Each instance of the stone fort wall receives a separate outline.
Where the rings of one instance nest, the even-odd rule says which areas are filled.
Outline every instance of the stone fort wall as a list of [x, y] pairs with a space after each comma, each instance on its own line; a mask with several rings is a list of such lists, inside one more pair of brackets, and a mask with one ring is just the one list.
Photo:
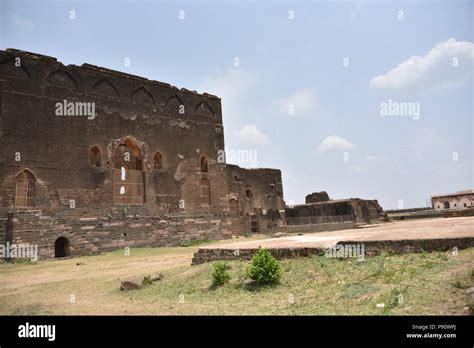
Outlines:
[[[240, 203], [244, 196], [230, 189], [239, 187], [229, 173], [237, 169], [217, 160], [224, 147], [224, 135], [220, 99], [215, 96], [177, 88], [168, 84], [87, 64], [65, 66], [54, 58], [22, 51], [9, 49], [0, 53], [0, 215], [3, 225], [0, 238], [42, 244], [45, 255], [50, 255], [56, 239], [62, 236], [67, 237], [75, 254], [91, 251], [98, 251], [126, 245], [175, 245], [183, 239], [220, 239], [247, 232], [250, 214], [231, 215], [230, 198], [236, 196]], [[277, 181], [281, 187], [281, 172], [274, 170], [260, 169], [266, 176], [256, 182], [252, 171], [240, 168], [241, 179], [252, 181], [242, 187], [253, 187], [258, 205], [252, 206], [257, 210], [282, 209], [283, 195], [274, 190], [272, 199], [260, 199], [260, 185], [269, 186]], [[85, 103], [94, 107], [95, 115], [58, 116], [60, 103], [79, 105]], [[121, 168], [126, 172], [126, 193], [135, 197], [122, 199]], [[124, 162], [123, 154], [128, 152], [130, 162]], [[17, 199], [25, 193], [24, 202]], [[18, 185], [21, 180], [28, 188]]]

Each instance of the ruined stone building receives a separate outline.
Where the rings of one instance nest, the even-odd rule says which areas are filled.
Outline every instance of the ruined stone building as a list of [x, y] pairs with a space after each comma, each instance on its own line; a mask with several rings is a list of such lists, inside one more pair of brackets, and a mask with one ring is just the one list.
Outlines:
[[337, 222], [352, 221], [355, 223], [369, 223], [379, 220], [384, 214], [383, 208], [379, 205], [377, 200], [370, 200], [355, 198], [331, 200], [326, 191], [312, 193], [306, 196], [305, 204], [295, 205], [290, 207], [286, 207], [285, 213], [286, 219], [288, 225], [300, 225]]
[[40, 257], [61, 257], [135, 246], [172, 246], [186, 240], [221, 239], [249, 232], [266, 232], [285, 224], [285, 208], [280, 170], [273, 169], [244, 169], [220, 160], [224, 147], [224, 132], [220, 99], [215, 96], [177, 88], [168, 84], [87, 64], [66, 66], [52, 57], [11, 49], [0, 51], [0, 234], [1, 242], [38, 244]]

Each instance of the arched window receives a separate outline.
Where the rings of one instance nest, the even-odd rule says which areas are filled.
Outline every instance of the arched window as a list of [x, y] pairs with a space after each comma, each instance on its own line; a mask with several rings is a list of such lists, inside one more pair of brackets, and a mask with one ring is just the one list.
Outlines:
[[207, 174], [208, 170], [208, 162], [206, 156], [201, 156], [200, 161], [200, 168], [201, 172], [206, 172]]
[[251, 189], [247, 189], [246, 192], [246, 196], [248, 199], [252, 199], [253, 197], [253, 193]]
[[157, 170], [161, 169], [162, 167], [162, 156], [160, 152], [156, 152], [154, 156], [154, 169]]
[[90, 150], [90, 154], [89, 161], [91, 167], [97, 167], [101, 166], [101, 154], [100, 150], [97, 146], [93, 146]]
[[444, 204], [444, 209], [450, 209], [450, 203], [447, 201], [445, 201]]
[[35, 183], [35, 179], [33, 174], [29, 170], [25, 170], [19, 174], [16, 178], [16, 183], [15, 206], [17, 207], [34, 207]]

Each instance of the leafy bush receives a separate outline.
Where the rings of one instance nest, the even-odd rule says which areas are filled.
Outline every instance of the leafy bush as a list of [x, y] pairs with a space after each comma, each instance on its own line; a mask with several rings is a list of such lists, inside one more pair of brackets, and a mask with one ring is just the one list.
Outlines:
[[142, 281], [142, 286], [148, 286], [153, 284], [153, 281], [150, 276], [145, 276]]
[[230, 265], [225, 262], [216, 262], [214, 263], [213, 264], [213, 274], [212, 272], [213, 281], [212, 286], [215, 287], [221, 286], [228, 282], [231, 278], [231, 275], [227, 272], [230, 268]]
[[251, 261], [251, 265], [248, 269], [248, 275], [252, 280], [258, 284], [263, 285], [269, 285], [278, 283], [280, 281], [282, 272], [280, 264], [271, 254], [268, 250], [264, 249], [260, 249], [254, 256]]
[[456, 288], [459, 289], [466, 289], [470, 286], [465, 283], [465, 282], [458, 280], [451, 284]]

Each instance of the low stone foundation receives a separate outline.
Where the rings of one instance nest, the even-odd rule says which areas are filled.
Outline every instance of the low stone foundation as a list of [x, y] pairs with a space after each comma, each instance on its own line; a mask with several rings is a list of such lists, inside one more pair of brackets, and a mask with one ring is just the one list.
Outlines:
[[307, 233], [316, 232], [323, 232], [341, 230], [350, 229], [354, 229], [354, 221], [348, 221], [346, 222], [324, 223], [323, 224], [301, 225], [288, 225], [284, 227], [281, 231], [290, 233], [301, 232]]
[[[250, 260], [259, 249], [260, 248], [240, 249], [222, 249], [200, 248], [194, 255], [192, 262], [192, 265], [200, 264], [217, 260], [238, 260], [236, 259]], [[282, 259], [298, 257], [305, 257], [313, 255], [319, 255], [324, 254], [325, 249], [313, 247], [306, 248], [271, 248], [267, 250], [277, 259]]]
[[375, 256], [384, 253], [396, 254], [428, 252], [437, 251], [447, 251], [456, 248], [460, 250], [472, 247], [474, 247], [474, 237], [465, 237], [461, 238], [424, 239], [400, 240], [365, 241], [346, 241], [336, 243], [348, 245], [357, 244], [363, 244], [366, 257], [367, 256]]
[[[474, 247], [474, 237], [465, 237], [461, 238], [423, 239], [406, 240], [348, 241], [340, 241], [334, 245], [364, 245], [364, 256], [375, 256], [383, 253], [398, 254], [453, 250], [455, 247], [459, 250]], [[193, 265], [200, 264], [217, 260], [234, 260], [239, 259], [250, 260], [259, 248], [233, 249], [229, 247], [225, 248], [204, 248], [199, 249], [194, 255], [192, 262]], [[304, 257], [312, 255], [324, 255], [326, 249], [318, 247], [293, 248], [287, 247], [281, 247], [277, 248], [267, 248], [275, 258], [280, 259], [299, 257]]]
[[457, 217], [463, 217], [474, 216], [474, 208], [466, 208], [468, 209], [455, 210], [445, 211], [443, 212], [443, 216], [444, 218]]
[[[226, 216], [217, 216], [209, 214], [198, 214], [194, 215], [161, 217], [155, 216], [113, 215], [105, 216], [85, 216], [68, 214], [64, 216], [44, 216], [40, 209], [22, 212], [16, 212], [12, 217], [11, 223], [15, 231], [8, 239], [11, 244], [30, 244], [37, 245], [40, 259], [55, 258], [55, 241], [60, 237], [68, 238], [69, 246], [69, 256], [77, 256], [93, 254], [128, 247], [148, 247], [177, 246], [181, 241], [190, 240], [218, 240], [231, 238], [230, 219]], [[6, 226], [6, 220], [1, 223]]]

